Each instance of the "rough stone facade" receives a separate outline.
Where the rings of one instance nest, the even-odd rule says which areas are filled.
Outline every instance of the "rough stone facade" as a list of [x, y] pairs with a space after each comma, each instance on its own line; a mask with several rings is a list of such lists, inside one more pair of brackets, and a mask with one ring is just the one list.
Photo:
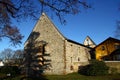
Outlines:
[[[88, 64], [90, 59], [92, 58], [90, 58], [90, 54], [89, 52], [91, 48], [88, 47], [84, 45], [68, 39], [63, 36], [58, 30], [55, 26], [47, 16], [47, 15], [43, 13], [42, 15], [35, 26], [32, 32], [39, 33], [40, 35], [35, 39], [32, 40], [37, 41], [42, 41], [46, 42], [46, 45], [44, 47], [44, 54], [48, 54], [50, 56], [46, 56], [45, 55], [44, 60], [48, 60], [48, 62], [44, 62], [43, 64], [48, 64], [50, 65], [46, 65], [44, 69], [43, 68], [43, 73], [48, 74], [65, 74], [78, 71], [78, 67], [81, 66]], [[25, 48], [27, 48], [26, 46], [29, 42], [30, 39], [34, 37], [31, 37], [31, 34], [25, 44]], [[37, 45], [39, 45], [38, 43]]]
[[106, 65], [109, 66], [109, 73], [111, 74], [120, 73], [120, 61], [105, 61]]
[[66, 73], [77, 72], [79, 67], [79, 66], [83, 66], [87, 64], [89, 63], [87, 62], [91, 59], [90, 56], [90, 52], [89, 54], [90, 49], [83, 45], [79, 43], [74, 42], [70, 40], [66, 40], [66, 47], [65, 45], [66, 49]]

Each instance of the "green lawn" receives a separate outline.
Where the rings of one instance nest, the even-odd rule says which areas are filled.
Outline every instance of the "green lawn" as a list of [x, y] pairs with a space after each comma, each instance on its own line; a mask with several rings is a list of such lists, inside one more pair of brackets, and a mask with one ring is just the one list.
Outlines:
[[120, 80], [120, 75], [113, 75], [99, 76], [86, 76], [75, 73], [73, 74], [63, 75], [58, 75], [60, 76], [56, 75], [47, 76], [47, 78], [49, 80]]
[[[120, 75], [113, 75], [99, 76], [86, 76], [75, 73], [71, 74], [65, 75], [48, 75], [44, 76], [45, 79], [50, 80], [120, 80]], [[12, 80], [20, 80], [21, 77], [19, 76], [16, 77], [11, 79]], [[43, 79], [32, 79], [35, 80], [45, 80]], [[6, 79], [4, 80], [8, 80], [10, 79]], [[1, 79], [0, 78], [0, 80], [1, 80]]]

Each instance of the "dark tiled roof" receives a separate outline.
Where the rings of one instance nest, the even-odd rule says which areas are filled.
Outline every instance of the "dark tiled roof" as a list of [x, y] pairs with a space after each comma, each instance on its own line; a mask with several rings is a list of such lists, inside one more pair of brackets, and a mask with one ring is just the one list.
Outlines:
[[95, 48], [107, 41], [109, 40], [113, 40], [117, 42], [120, 42], [120, 40], [119, 39], [115, 39], [115, 38], [110, 37], [108, 38], [96, 46]]
[[66, 39], [67, 41], [75, 44], [80, 45], [84, 47], [90, 48], [92, 47], [86, 46], [78, 42], [68, 39]]

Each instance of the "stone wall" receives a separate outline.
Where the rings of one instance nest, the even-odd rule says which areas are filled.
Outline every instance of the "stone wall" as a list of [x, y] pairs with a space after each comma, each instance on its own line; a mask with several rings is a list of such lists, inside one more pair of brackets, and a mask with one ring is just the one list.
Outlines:
[[84, 64], [88, 63], [88, 61], [90, 58], [89, 48], [83, 46], [79, 44], [73, 43], [66, 40], [66, 71], [67, 73], [76, 72], [78, 71], [78, 67], [81, 66], [86, 65]]
[[114, 74], [115, 73], [120, 73], [120, 61], [105, 61], [106, 65], [110, 67], [109, 72]]
[[[65, 74], [78, 71], [78, 67], [81, 66], [88, 64], [88, 60], [90, 59], [90, 55], [89, 51], [90, 49], [83, 45], [79, 43], [72, 41], [71, 41], [67, 39], [59, 32], [55, 26], [45, 14], [43, 14], [40, 18], [40, 19], [35, 26], [32, 32], [41, 34], [35, 39], [32, 40], [39, 42], [40, 41], [48, 43], [44, 46], [44, 55], [49, 55], [47, 56], [42, 56], [44, 57], [43, 60], [47, 62], [44, 62], [44, 64], [49, 64], [45, 66], [44, 73], [47, 74]], [[33, 37], [34, 36], [30, 37], [27, 39], [31, 38], [35, 38]], [[27, 43], [26, 41], [25, 46]], [[39, 44], [36, 45], [39, 46]]]
[[50, 55], [43, 58], [46, 60], [49, 60], [49, 65], [46, 65], [46, 70], [45, 68], [44, 73], [49, 74], [63, 74], [64, 72], [64, 39], [61, 35], [57, 30], [53, 24], [52, 23], [47, 16], [43, 15], [42, 16], [38, 22], [37, 23], [34, 29], [33, 28], [33, 32], [39, 32], [40, 34], [40, 36], [35, 40], [38, 41], [45, 41], [47, 43], [45, 47], [45, 53], [48, 54]]

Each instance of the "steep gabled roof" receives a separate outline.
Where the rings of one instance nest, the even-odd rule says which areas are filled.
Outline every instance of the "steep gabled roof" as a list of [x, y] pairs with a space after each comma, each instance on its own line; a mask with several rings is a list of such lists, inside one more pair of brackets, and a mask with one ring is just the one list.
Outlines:
[[[65, 38], [62, 34], [57, 28], [48, 16], [44, 13], [43, 12], [40, 18], [36, 24], [34, 28], [33, 31], [36, 30], [37, 26], [36, 28], [36, 25], [40, 23], [41, 20], [45, 19], [47, 22], [47, 23], [51, 23], [49, 24], [53, 26], [50, 27], [53, 27], [59, 35], [63, 38]], [[39, 26], [38, 25], [38, 27], [39, 27]]]
[[90, 48], [91, 50], [91, 47], [87, 46], [84, 45], [78, 42], [68, 39], [66, 39], [67, 41], [75, 44], [80, 45], [84, 47]]
[[109, 40], [113, 40], [117, 42], [120, 42], [120, 40], [119, 39], [115, 39], [115, 38], [110, 37], [108, 38], [96, 46], [95, 48]]
[[29, 39], [34, 31], [35, 33], [36, 31], [39, 26], [37, 26], [41, 21], [41, 20], [45, 19], [47, 22], [48, 24], [48, 22], [53, 26], [55, 27], [53, 27], [60, 36], [64, 39], [66, 39], [62, 34], [61, 32], [60, 34], [60, 32], [50, 19], [45, 13], [42, 13], [42, 14], [39, 19], [36, 23], [32, 31], [27, 39], [24, 44], [26, 44], [26, 43]]
[[[39, 19], [36, 24], [31, 33], [26, 41], [28, 41], [28, 40], [32, 34], [32, 32], [36, 32], [36, 30], [37, 30], [39, 26], [38, 25], [42, 20], [46, 20], [48, 24], [49, 22], [51, 26], [52, 24], [52, 26], [56, 31], [58, 34], [59, 35], [60, 35], [62, 39], [66, 40], [75, 44], [76, 44], [86, 47], [91, 48], [89, 47], [84, 45], [72, 40], [68, 39], [64, 36], [63, 35], [57, 28], [50, 19], [45, 13], [42, 13], [41, 17]], [[26, 43], [26, 42], [25, 41], [25, 43]]]

